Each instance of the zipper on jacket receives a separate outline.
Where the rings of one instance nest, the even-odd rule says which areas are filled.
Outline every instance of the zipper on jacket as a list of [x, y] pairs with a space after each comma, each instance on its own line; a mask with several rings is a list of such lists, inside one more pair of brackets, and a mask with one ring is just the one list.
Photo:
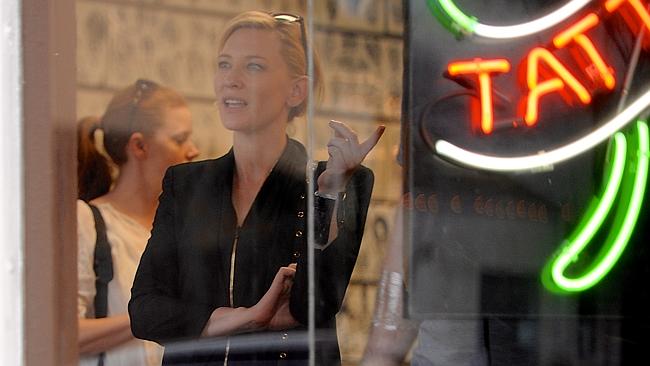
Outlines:
[[235, 272], [236, 258], [236, 254], [239, 237], [240, 228], [239, 225], [236, 229], [234, 240], [232, 247], [230, 262], [230, 266], [229, 289], [229, 299], [230, 307], [234, 307], [234, 280]]
[[[235, 262], [237, 246], [239, 237], [240, 228], [241, 227], [237, 226], [231, 252], [230, 265], [229, 288], [229, 301], [230, 307], [234, 307], [234, 286]], [[226, 345], [225, 355], [224, 360], [224, 366], [228, 366], [228, 358], [230, 347], [230, 338], [228, 337]]]

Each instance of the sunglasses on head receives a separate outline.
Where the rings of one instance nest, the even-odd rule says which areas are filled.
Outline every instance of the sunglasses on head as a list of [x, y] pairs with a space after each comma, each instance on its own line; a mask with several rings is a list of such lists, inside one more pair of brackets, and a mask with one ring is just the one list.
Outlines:
[[152, 81], [144, 79], [138, 79], [135, 84], [135, 89], [133, 98], [131, 104], [131, 111], [129, 119], [128, 127], [128, 131], [129, 135], [134, 132], [133, 129], [133, 125], [135, 118], [135, 116], [142, 100], [147, 98], [158, 88], [158, 84]]
[[305, 62], [307, 62], [308, 58], [307, 46], [306, 33], [305, 27], [304, 20], [301, 16], [289, 13], [273, 13], [269, 14], [279, 23], [289, 23], [287, 24], [295, 23], [299, 23], [301, 32], [301, 40], [305, 58]]

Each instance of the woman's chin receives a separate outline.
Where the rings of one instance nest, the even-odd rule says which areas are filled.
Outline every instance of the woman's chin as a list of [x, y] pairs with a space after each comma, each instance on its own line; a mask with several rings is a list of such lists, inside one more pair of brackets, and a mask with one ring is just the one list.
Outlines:
[[224, 128], [233, 132], [242, 131], [249, 129], [249, 124], [245, 121], [239, 118], [235, 118], [222, 116], [222, 117], [221, 121]]

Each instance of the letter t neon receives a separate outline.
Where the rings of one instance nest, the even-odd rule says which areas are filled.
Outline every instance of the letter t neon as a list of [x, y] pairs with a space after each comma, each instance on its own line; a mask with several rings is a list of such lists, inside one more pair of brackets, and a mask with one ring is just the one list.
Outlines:
[[489, 60], [477, 59], [470, 61], [464, 61], [454, 62], [448, 65], [448, 71], [451, 76], [455, 76], [463, 74], [477, 74], [479, 83], [479, 88], [481, 108], [481, 129], [483, 133], [488, 134], [492, 133], [493, 129], [493, 107], [492, 98], [491, 73], [507, 73], [510, 69], [510, 63], [504, 59], [493, 59]]

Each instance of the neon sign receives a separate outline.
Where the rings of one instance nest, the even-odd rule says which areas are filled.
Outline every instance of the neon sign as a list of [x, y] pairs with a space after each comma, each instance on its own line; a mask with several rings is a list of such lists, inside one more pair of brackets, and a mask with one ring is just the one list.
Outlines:
[[[561, 7], [552, 12], [532, 21], [508, 26], [494, 26], [481, 23], [476, 17], [467, 15], [457, 7], [453, 0], [426, 0], [433, 13], [443, 25], [457, 37], [469, 36], [473, 35], [490, 39], [510, 39], [523, 37], [538, 33], [551, 28], [570, 18], [593, 0], [571, 0]], [[630, 7], [640, 16], [646, 26], [650, 26], [650, 18], [640, 0], [608, 0], [605, 4], [606, 11], [612, 13], [625, 3], [629, 3]], [[627, 21], [632, 16], [627, 9], [623, 14]]]
[[490, 74], [495, 72], [504, 73], [510, 71], [510, 64], [506, 59], [490, 60], [485, 60], [478, 59], [468, 62], [458, 62], [449, 64], [448, 71], [451, 76], [461, 75], [471, 73], [477, 74], [479, 82], [481, 106], [481, 118], [480, 127], [483, 132], [487, 134], [491, 133], [493, 129], [493, 117], [492, 98], [491, 81]]
[[[606, 163], [603, 190], [592, 202], [576, 228], [547, 263], [543, 271], [542, 280], [546, 287], [557, 292], [578, 292], [591, 288], [604, 278], [617, 262], [628, 243], [639, 215], [648, 177], [649, 134], [646, 121], [638, 121], [638, 116], [650, 106], [650, 90], [647, 90], [618, 114], [592, 131], [559, 148], [530, 155], [506, 157], [487, 155], [469, 151], [442, 139], [435, 141], [432, 146], [438, 155], [459, 165], [476, 169], [500, 172], [515, 172], [536, 171], [575, 157], [610, 139], [610, 154]], [[631, 31], [641, 37], [644, 30], [650, 30], [650, 13], [641, 0], [604, 0], [599, 12], [589, 12], [554, 36], [550, 47], [534, 47], [525, 58], [524, 69], [526, 94], [521, 102], [523, 114], [519, 119], [529, 128], [536, 126], [539, 120], [539, 108], [545, 96], [554, 93], [560, 94], [566, 103], [587, 105], [591, 103], [596, 92], [608, 92], [614, 90], [617, 82], [613, 71], [587, 33], [601, 23], [601, 17], [617, 14], [622, 16]], [[470, 36], [497, 39], [509, 39], [531, 35], [558, 25], [581, 11], [590, 1], [573, 0], [548, 14], [529, 22], [508, 26], [483, 25], [476, 17], [468, 16], [459, 9], [452, 0], [427, 0], [428, 6], [444, 26], [459, 38]], [[492, 78], [510, 72], [510, 62], [503, 58], [488, 59], [477, 58], [452, 62], [446, 68], [450, 77], [463, 76], [475, 77], [478, 81], [479, 117], [475, 115], [472, 122], [473, 130], [487, 136], [494, 132], [494, 120]], [[580, 275], [568, 270], [593, 239], [608, 217], [612, 217], [612, 226], [595, 260]], [[554, 55], [552, 51], [569, 48], [581, 72], [575, 73]], [[643, 45], [650, 50], [650, 40]], [[636, 121], [632, 127], [626, 126]]]
[[[648, 175], [649, 136], [648, 127], [645, 122], [637, 122], [636, 126], [628, 135], [632, 137], [631, 146], [626, 147], [628, 142], [621, 131], [614, 136], [613, 155], [610, 159], [609, 172], [603, 192], [600, 197], [593, 200], [582, 220], [545, 267], [542, 279], [547, 288], [561, 292], [573, 292], [582, 291], [595, 285], [611, 270], [623, 252], [630, 238], [640, 212]], [[612, 227], [596, 259], [582, 275], [569, 276], [564, 273], [592, 239], [611, 210], [618, 191], [622, 191]], [[627, 159], [631, 169], [625, 169], [626, 154], [632, 154]], [[624, 172], [629, 176], [624, 181]]]
[[442, 139], [435, 142], [434, 146], [437, 154], [459, 165], [471, 168], [499, 172], [508, 172], [537, 171], [577, 156], [593, 148], [606, 140], [615, 133], [630, 123], [636, 121], [637, 116], [650, 106], [650, 90], [642, 95], [620, 113], [610, 120], [604, 123], [598, 128], [584, 136], [570, 143], [556, 149], [529, 155], [514, 157], [502, 157], [485, 155], [466, 150]]
[[[528, 91], [525, 101], [525, 111], [523, 119], [527, 126], [534, 126], [539, 118], [539, 106], [543, 96], [553, 93], [560, 93], [566, 100], [575, 99], [585, 105], [591, 103], [592, 95], [585, 84], [546, 48], [536, 46], [526, 57], [526, 84]], [[578, 49], [575, 55], [583, 55], [576, 60], [583, 70], [588, 70], [592, 64], [596, 72], [587, 74], [587, 82], [591, 82], [590, 90], [613, 90], [616, 83], [611, 67], [607, 65], [601, 54], [591, 40], [585, 33], [598, 25], [601, 20], [596, 13], [591, 12], [553, 38], [552, 42], [556, 50], [571, 46]], [[465, 61], [454, 62], [448, 65], [448, 71], [451, 76], [463, 74], [476, 74], [479, 82], [481, 110], [480, 121], [481, 131], [487, 135], [493, 132], [493, 109], [491, 85], [491, 76], [496, 73], [504, 73], [510, 71], [510, 63], [504, 59], [494, 59], [490, 60], [476, 59]], [[644, 26], [650, 30], [650, 15], [638, 0], [628, 0]], [[605, 9], [610, 13], [621, 10], [622, 0], [610, 0], [605, 2]], [[625, 19], [629, 21], [629, 12], [623, 12]], [[541, 74], [551, 75], [541, 81]], [[439, 3], [448, 3], [448, 1], [439, 1]], [[455, 156], [448, 156], [453, 160]]]
[[589, 64], [594, 65], [600, 79], [606, 88], [610, 90], [614, 89], [615, 85], [615, 79], [613, 73], [607, 65], [591, 40], [588, 36], [583, 33], [596, 26], [600, 20], [596, 14], [590, 13], [581, 20], [568, 29], [561, 33], [553, 39], [554, 46], [559, 49], [563, 48], [570, 44], [572, 41], [581, 48], [588, 58], [588, 60], [582, 61], [582, 59], [578, 59], [581, 65], [583, 70], [588, 68]]

